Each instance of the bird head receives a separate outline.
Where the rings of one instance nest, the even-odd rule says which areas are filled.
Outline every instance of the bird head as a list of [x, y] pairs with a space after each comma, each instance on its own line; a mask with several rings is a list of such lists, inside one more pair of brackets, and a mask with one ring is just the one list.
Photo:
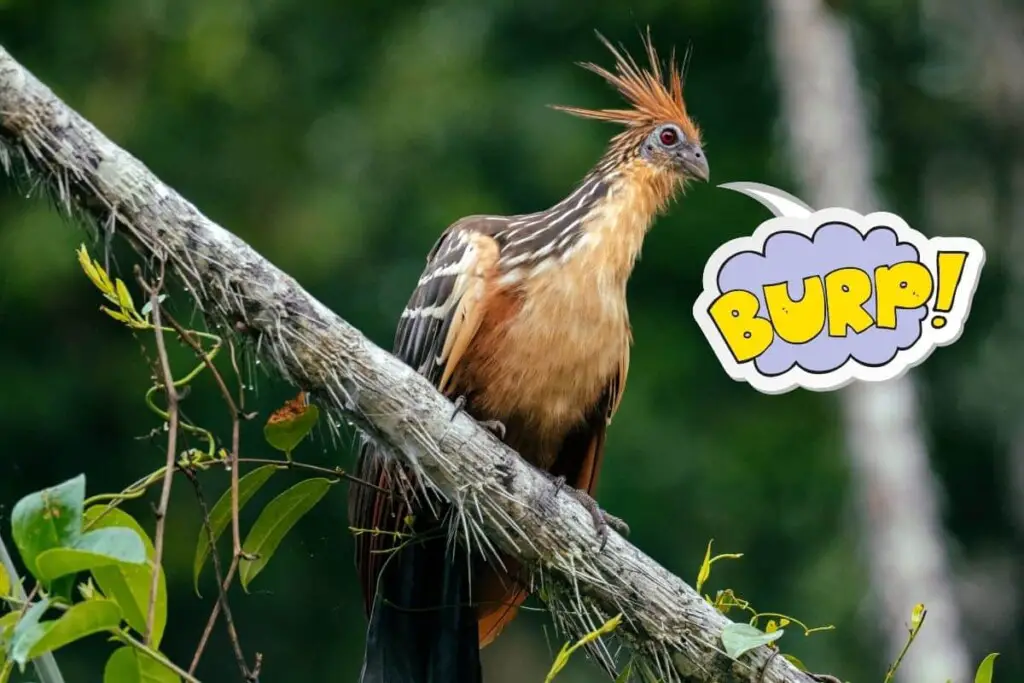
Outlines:
[[671, 55], [666, 78], [648, 32], [644, 41], [650, 67], [642, 69], [628, 53], [618, 50], [602, 35], [597, 36], [612, 53], [616, 60], [614, 72], [592, 63], [582, 63], [581, 66], [599, 75], [615, 87], [631, 106], [627, 109], [588, 109], [564, 106], [553, 108], [581, 117], [612, 122], [625, 126], [626, 130], [613, 138], [611, 150], [620, 162], [639, 160], [660, 173], [670, 174], [680, 181], [695, 180], [708, 181], [710, 176], [708, 161], [703, 150], [700, 130], [688, 114], [683, 97], [683, 72]]

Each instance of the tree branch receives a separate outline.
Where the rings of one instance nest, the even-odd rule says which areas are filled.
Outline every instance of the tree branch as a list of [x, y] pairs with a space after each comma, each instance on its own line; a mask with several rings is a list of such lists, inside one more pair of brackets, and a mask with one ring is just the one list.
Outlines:
[[[159, 295], [164, 283], [164, 275], [162, 271], [157, 284], [150, 288], [140, 276], [139, 281], [148, 292], [152, 308], [158, 357], [158, 374], [163, 385], [167, 403], [168, 423], [168, 434], [166, 452], [166, 460], [161, 493], [156, 511], [156, 531], [154, 537], [154, 555], [153, 562], [155, 567], [162, 566], [165, 526], [174, 474], [175, 459], [177, 455], [177, 441], [179, 417], [178, 408], [178, 396], [171, 371], [163, 335]], [[150, 647], [155, 616], [160, 573], [154, 569], [152, 576], [149, 597], [144, 644]]]
[[683, 582], [614, 532], [600, 553], [590, 513], [568, 493], [558, 493], [548, 479], [463, 413], [451, 418], [453, 406], [421, 376], [370, 341], [234, 235], [214, 223], [71, 109], [0, 47], [0, 162], [9, 174], [22, 166], [53, 191], [61, 209], [93, 219], [102, 229], [124, 235], [149, 263], [167, 263], [211, 322], [246, 332], [266, 363], [407, 464], [458, 507], [460, 531], [484, 547], [510, 553], [543, 577], [545, 596], [555, 618], [577, 636], [590, 631], [620, 612], [624, 616], [616, 634], [635, 653], [634, 668], [667, 681], [703, 681], [721, 683], [811, 683], [812, 679], [763, 646], [732, 660], [722, 652], [720, 634], [729, 621]]

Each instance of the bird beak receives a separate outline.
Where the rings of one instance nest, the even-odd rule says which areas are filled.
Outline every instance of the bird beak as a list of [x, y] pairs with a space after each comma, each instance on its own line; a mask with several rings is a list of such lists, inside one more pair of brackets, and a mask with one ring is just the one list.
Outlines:
[[705, 182], [709, 181], [710, 175], [710, 171], [707, 159], [701, 147], [695, 144], [691, 144], [686, 146], [680, 155], [680, 165], [684, 173], [691, 177]]

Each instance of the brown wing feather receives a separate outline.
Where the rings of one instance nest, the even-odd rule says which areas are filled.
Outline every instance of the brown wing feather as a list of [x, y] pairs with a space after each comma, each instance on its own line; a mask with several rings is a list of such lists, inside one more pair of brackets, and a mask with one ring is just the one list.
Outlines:
[[[617, 411], [624, 393], [629, 368], [629, 344], [627, 344], [619, 365], [619, 371], [611, 380], [601, 401], [601, 419], [592, 420], [589, 441], [575, 480], [575, 486], [593, 495], [596, 491], [599, 474], [603, 463], [605, 440], [607, 428]], [[567, 474], [567, 481], [574, 481]]]
[[[479, 219], [464, 219], [451, 226], [441, 237], [428, 256], [428, 263], [397, 326], [394, 348], [395, 355], [440, 388], [448, 381], [475, 335], [487, 306], [487, 294], [490, 276], [498, 257], [498, 246], [494, 239], [479, 230]], [[409, 476], [397, 463], [382, 456], [372, 444], [366, 442], [360, 449], [356, 470], [356, 477], [376, 485], [379, 489], [355, 484], [350, 488], [349, 507], [350, 525], [357, 530], [355, 541], [355, 560], [362, 587], [365, 607], [368, 615], [372, 607], [377, 578], [389, 551], [401, 542], [394, 533], [407, 531], [404, 520], [410, 513], [409, 505], [399, 490], [408, 488]]]
[[[603, 459], [607, 428], [618, 408], [624, 391], [629, 365], [629, 345], [627, 344], [619, 368], [591, 412], [591, 417], [582, 428], [570, 434], [564, 443], [551, 473], [565, 476], [568, 483], [593, 495], [595, 491]], [[530, 594], [524, 582], [517, 580], [520, 565], [511, 558], [502, 557], [508, 573], [502, 572], [493, 567], [488, 567], [483, 575], [478, 576], [473, 598], [479, 603], [479, 631], [481, 647], [490, 644], [515, 617], [519, 607]]]

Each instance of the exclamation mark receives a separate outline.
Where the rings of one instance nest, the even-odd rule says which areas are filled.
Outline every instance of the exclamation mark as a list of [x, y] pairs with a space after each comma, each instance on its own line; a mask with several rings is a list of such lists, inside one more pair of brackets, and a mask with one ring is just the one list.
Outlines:
[[[968, 254], [964, 252], [939, 252], [937, 258], [937, 277], [938, 281], [936, 298], [934, 306], [934, 313], [948, 313], [952, 308]], [[946, 317], [942, 315], [936, 315], [931, 319], [932, 328], [939, 329], [946, 325], [947, 321]]]

